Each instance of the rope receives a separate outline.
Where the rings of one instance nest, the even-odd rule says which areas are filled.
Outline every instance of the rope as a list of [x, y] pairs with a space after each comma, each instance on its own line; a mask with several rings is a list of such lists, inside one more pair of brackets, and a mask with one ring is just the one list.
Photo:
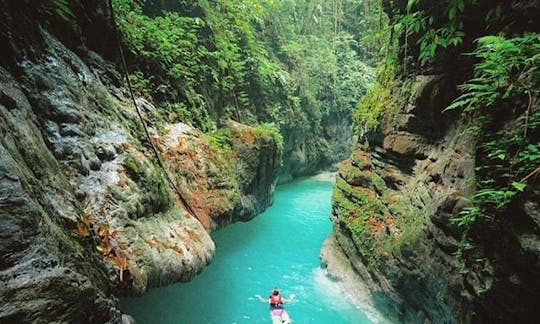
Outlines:
[[122, 68], [126, 79], [131, 99], [134, 105], [135, 109], [143, 127], [145, 135], [157, 160], [158, 164], [163, 171], [169, 183], [176, 193], [187, 212], [192, 215], [202, 224], [203, 224], [201, 220], [190, 205], [184, 198], [166, 168], [165, 168], [158, 151], [154, 145], [139, 107], [137, 104], [130, 80], [127, 66], [121, 42], [120, 34], [117, 27], [115, 16], [112, 3], [112, 0], [108, 1], [111, 16], [111, 20], [116, 38], [121, 59]]

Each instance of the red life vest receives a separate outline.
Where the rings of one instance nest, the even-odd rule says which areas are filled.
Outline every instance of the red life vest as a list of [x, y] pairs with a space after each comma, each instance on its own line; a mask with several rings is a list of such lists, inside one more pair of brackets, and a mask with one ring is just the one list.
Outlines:
[[280, 295], [271, 295], [270, 298], [270, 306], [273, 308], [278, 308], [282, 307], [283, 301], [282, 303], [282, 299]]

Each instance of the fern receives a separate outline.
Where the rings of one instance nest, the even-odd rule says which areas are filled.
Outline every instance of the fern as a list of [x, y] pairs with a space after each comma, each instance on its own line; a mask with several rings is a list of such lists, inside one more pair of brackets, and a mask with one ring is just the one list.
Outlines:
[[69, 5], [69, 0], [48, 0], [44, 6], [44, 10], [47, 16], [52, 17], [58, 17], [61, 21], [68, 22], [73, 22], [75, 18], [73, 13]]
[[540, 34], [528, 34], [522, 37], [507, 39], [501, 36], [485, 36], [477, 40], [477, 49], [471, 55], [479, 59], [480, 63], [475, 66], [473, 79], [461, 86], [462, 93], [446, 110], [460, 108], [467, 112], [486, 107], [492, 107], [496, 102], [526, 93], [530, 94], [539, 92], [537, 88], [530, 86], [528, 81], [538, 77], [538, 67], [540, 63]]
[[426, 1], [420, 0], [408, 0], [406, 8], [406, 14], [399, 19], [397, 24], [400, 31], [404, 30], [407, 38], [412, 34], [416, 34], [420, 35], [417, 42], [420, 50], [418, 60], [434, 57], [438, 49], [445, 48], [454, 47], [462, 43], [465, 36], [463, 18], [463, 14], [467, 8], [477, 5], [478, 0], [445, 0], [440, 4], [446, 14], [448, 21], [438, 21], [436, 15], [432, 15], [425, 11], [417, 8]]
[[[479, 62], [475, 65], [473, 78], [460, 87], [463, 93], [445, 110], [461, 109], [464, 113], [474, 117], [474, 125], [478, 139], [477, 152], [477, 191], [472, 198], [470, 207], [463, 210], [454, 221], [464, 230], [463, 242], [469, 242], [469, 230], [479, 221], [496, 222], [498, 216], [506, 212], [513, 201], [529, 188], [529, 179], [540, 171], [540, 143], [539, 139], [540, 121], [540, 111], [533, 110], [539, 94], [540, 34], [525, 34], [525, 35], [508, 39], [501, 36], [488, 36], [477, 39], [477, 49], [471, 53]], [[461, 261], [472, 254], [462, 246], [456, 254]], [[504, 110], [505, 106], [513, 109]]]

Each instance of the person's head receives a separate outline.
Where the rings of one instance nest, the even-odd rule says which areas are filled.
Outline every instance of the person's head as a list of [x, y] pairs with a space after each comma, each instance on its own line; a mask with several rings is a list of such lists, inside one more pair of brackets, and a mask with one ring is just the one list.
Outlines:
[[276, 287], [274, 287], [272, 291], [272, 295], [276, 296], [279, 295], [279, 289]]

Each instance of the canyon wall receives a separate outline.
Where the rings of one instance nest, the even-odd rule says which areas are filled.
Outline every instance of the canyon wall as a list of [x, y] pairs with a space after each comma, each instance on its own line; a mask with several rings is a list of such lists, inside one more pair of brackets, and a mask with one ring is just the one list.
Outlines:
[[[384, 112], [378, 129], [360, 135], [351, 157], [341, 165], [333, 194], [333, 232], [325, 243], [321, 255], [330, 275], [338, 280], [349, 281], [363, 288], [349, 289], [353, 295], [364, 289], [369, 292], [371, 303], [395, 321], [411, 323], [530, 322], [539, 317], [538, 308], [533, 304], [539, 300], [540, 246], [539, 192], [538, 177], [529, 176], [526, 190], [499, 214], [488, 215], [467, 229], [459, 225], [463, 213], [471, 204], [481, 164], [486, 158], [480, 149], [479, 132], [471, 131], [472, 116], [454, 111], [442, 112], [458, 95], [458, 86], [471, 77], [475, 61], [471, 55], [463, 55], [474, 50], [475, 39], [487, 28], [483, 15], [500, 5], [510, 23], [499, 28], [499, 35], [520, 35], [525, 31], [537, 31], [534, 15], [538, 13], [538, 1], [480, 2], [464, 11], [464, 39], [462, 45], [441, 50], [431, 59], [417, 60], [421, 35], [412, 34], [400, 37], [396, 77], [385, 86], [390, 96], [383, 98]], [[538, 110], [538, 100], [520, 101], [512, 102], [515, 116]], [[406, 1], [385, 2], [385, 9], [393, 21], [406, 12]], [[502, 110], [496, 120], [498, 129], [515, 129], [517, 118]], [[435, 16], [435, 21], [445, 19], [447, 12], [426, 3], [423, 8]], [[533, 126], [529, 134], [530, 145], [538, 145], [538, 129]]]

